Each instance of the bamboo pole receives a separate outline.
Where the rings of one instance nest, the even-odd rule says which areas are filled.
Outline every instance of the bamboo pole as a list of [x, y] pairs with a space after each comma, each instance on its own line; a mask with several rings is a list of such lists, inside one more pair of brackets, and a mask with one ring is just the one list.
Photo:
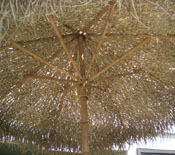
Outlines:
[[77, 78], [69, 73], [53, 65], [47, 61], [36, 55], [30, 51], [24, 48], [18, 44], [14, 43], [12, 43], [13, 46], [26, 53], [34, 57], [34, 58], [47, 65], [51, 68], [57, 70], [59, 72], [63, 73], [68, 76], [75, 80], [77, 80]]
[[[80, 83], [78, 87], [78, 91], [79, 99], [81, 106], [81, 121], [82, 125], [81, 142], [82, 142], [81, 145], [81, 154], [84, 155], [89, 155], [89, 151], [88, 138], [88, 117], [87, 106], [87, 102], [88, 98], [86, 93], [84, 83]], [[84, 53], [83, 40], [82, 36], [79, 36], [78, 40], [79, 48], [79, 55], [80, 67], [80, 71], [83, 78], [84, 80], [85, 78], [85, 66], [83, 56]]]
[[104, 15], [108, 9], [109, 7], [109, 5], [105, 6], [102, 10], [103, 11], [100, 11], [96, 17], [91, 21], [88, 23], [88, 25], [83, 28], [83, 32], [86, 31], [87, 31], [93, 26], [94, 26], [97, 21], [104, 16]]
[[134, 48], [130, 50], [122, 56], [121, 57], [116, 59], [113, 63], [110, 64], [99, 72], [95, 74], [95, 75], [90, 78], [90, 81], [92, 81], [108, 70], [113, 66], [123, 60], [127, 57], [133, 53], [139, 48], [144, 45], [144, 44], [150, 40], [150, 38], [148, 38], [146, 39], [135, 47]]
[[72, 80], [60, 79], [52, 77], [44, 76], [30, 75], [28, 75], [27, 78], [37, 79], [42, 80], [48, 80], [57, 82], [66, 84], [69, 83], [76, 83], [77, 81]]
[[[147, 37], [156, 38], [164, 39], [169, 38], [167, 39], [171, 38], [175, 38], [175, 34], [164, 34], [166, 35], [158, 34], [136, 34], [138, 35], [132, 34], [122, 34], [112, 33], [108, 33], [104, 36], [109, 37], [114, 37], [129, 38], [143, 38]], [[99, 37], [103, 34], [88, 33], [87, 36], [90, 37]]]
[[[87, 96], [81, 96], [79, 100], [80, 100], [81, 108], [81, 114], [82, 130], [81, 139], [82, 143], [81, 146], [82, 155], [89, 155], [89, 151], [88, 138], [88, 119], [87, 104], [87, 98], [88, 100]], [[83, 95], [83, 91], [78, 92], [81, 94], [79, 95]], [[81, 85], [79, 89], [82, 90], [82, 86]]]
[[74, 68], [78, 75], [81, 80], [82, 78], [82, 77], [79, 70], [78, 69], [76, 62], [74, 61], [72, 57], [70, 52], [65, 44], [62, 36], [59, 30], [54, 22], [53, 17], [50, 15], [46, 16], [48, 17], [49, 21], [51, 24], [54, 30], [59, 41], [67, 55], [69, 59], [73, 65]]
[[100, 49], [102, 44], [105, 37], [105, 35], [109, 26], [110, 22], [111, 22], [115, 7], [116, 3], [116, 0], [114, 0], [109, 13], [108, 17], [106, 21], [106, 23], [104, 27], [103, 32], [101, 36], [97, 46], [92, 57], [89, 67], [86, 75], [87, 78], [91, 70], [94, 63], [94, 61], [98, 52]]
[[[43, 43], [45, 42], [57, 40], [57, 37], [55, 36], [49, 36], [51, 37], [40, 38], [31, 40], [21, 41], [16, 41], [17, 44], [24, 45], [32, 44]], [[0, 50], [11, 48], [13, 48], [13, 45], [11, 44], [7, 44], [9, 45], [2, 46], [1, 45]], [[62, 38], [67, 38], [75, 36], [75, 34], [67, 34], [62, 36], [64, 37]]]
[[[13, 91], [17, 90], [19, 88], [25, 83], [28, 78], [27, 79], [28, 75], [25, 75], [23, 79], [12, 88], [9, 90], [4, 94], [0, 97], [0, 100], [5, 98], [7, 95]], [[62, 48], [60, 50], [56, 52], [52, 55], [51, 56], [50, 58], [49, 58], [45, 60], [49, 62], [52, 60], [57, 57], [60, 52], [61, 52]], [[31, 75], [33, 75], [37, 73], [45, 64], [41, 63], [40, 65], [33, 70], [30, 74]], [[72, 40], [67, 43], [67, 45], [70, 45], [75, 38], [72, 39]]]
[[[170, 89], [174, 92], [175, 92], [174, 90], [174, 86], [170, 85], [159, 79], [153, 75], [141, 69], [137, 70], [134, 69], [136, 68], [132, 65], [128, 63], [124, 60], [121, 60], [122, 63], [126, 64], [129, 68], [133, 69], [133, 72], [131, 73], [120, 74], [113, 75], [109, 77], [103, 78], [98, 79], [98, 82], [100, 81], [104, 82], [103, 81], [116, 76], [116, 77], [120, 77], [128, 75], [137, 74], [142, 74], [148, 77], [152, 80], [160, 84], [165, 87], [169, 88]], [[100, 47], [114, 57], [114, 59], [119, 59], [119, 57], [114, 54], [114, 52], [107, 50], [106, 50], [104, 46], [102, 46]], [[96, 45], [98, 44], [97, 42], [92, 40], [93, 39], [88, 38], [88, 42], [89, 41], [94, 44]], [[157, 36], [156, 35], [154, 36], [153, 37], [153, 38]], [[167, 37], [168, 39], [168, 34]], [[164, 37], [163, 35], [162, 38]], [[97, 82], [97, 81], [93, 81], [96, 82]], [[170, 35], [169, 37], [171, 37]]]

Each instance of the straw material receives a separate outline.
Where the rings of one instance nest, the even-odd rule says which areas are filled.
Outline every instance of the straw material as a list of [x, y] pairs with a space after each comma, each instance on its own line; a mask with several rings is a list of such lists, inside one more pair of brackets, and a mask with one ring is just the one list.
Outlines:
[[[165, 130], [169, 129], [174, 125], [175, 121], [174, 115], [175, 111], [175, 24], [175, 4], [174, 0], [163, 1], [139, 0], [135, 0], [128, 1], [124, 0], [112, 1], [114, 4], [109, 1], [77, 0], [73, 1], [69, 0], [59, 1], [38, 0], [26, 1], [15, 0], [5, 1], [0, 2], [1, 9], [0, 32], [1, 37], [0, 58], [0, 137], [1, 141], [21, 142], [28, 145], [35, 145], [39, 148], [48, 150], [52, 149], [59, 150], [80, 152], [81, 144], [81, 120], [79, 96], [77, 92], [78, 85], [83, 85], [85, 92], [84, 96], [88, 97], [87, 107], [88, 115], [88, 140], [90, 151], [101, 150], [110, 150], [117, 147], [122, 148], [126, 143], [131, 144], [138, 141], [156, 137], [159, 133], [163, 134]], [[81, 79], [80, 70], [82, 64], [89, 73], [86, 79]], [[56, 29], [62, 34], [62, 40], [54, 30], [54, 24]], [[111, 13], [111, 22], [109, 17], [112, 6], [115, 8]], [[93, 25], [88, 26], [91, 20]], [[101, 11], [101, 17], [97, 15]], [[79, 42], [81, 37], [82, 43]]]

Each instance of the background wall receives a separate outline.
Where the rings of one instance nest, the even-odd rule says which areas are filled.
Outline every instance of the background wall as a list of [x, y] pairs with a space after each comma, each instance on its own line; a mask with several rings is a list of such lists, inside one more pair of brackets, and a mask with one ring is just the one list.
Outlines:
[[128, 155], [136, 155], [136, 149], [139, 148], [157, 149], [166, 150], [175, 150], [175, 135], [168, 135], [166, 136], [162, 137], [164, 138], [160, 137], [157, 137], [155, 141], [148, 141], [146, 145], [144, 142], [141, 142], [137, 144], [135, 144], [129, 147], [128, 145], [126, 149], [128, 149]]

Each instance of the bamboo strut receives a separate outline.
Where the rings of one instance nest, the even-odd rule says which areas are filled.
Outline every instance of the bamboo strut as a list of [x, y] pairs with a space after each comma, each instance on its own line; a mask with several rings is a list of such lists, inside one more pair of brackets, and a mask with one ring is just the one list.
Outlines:
[[[114, 52], [107, 50], [106, 50], [104, 46], [102, 44], [101, 48], [104, 49], [105, 49], [105, 51], [109, 53], [111, 55], [115, 57], [115, 56]], [[87, 38], [87, 40], [95, 45], [96, 45], [98, 44], [99, 43], [89, 38]]]
[[77, 83], [77, 81], [71, 80], [60, 79], [52, 77], [43, 76], [29, 75], [28, 74], [27, 78], [37, 79], [42, 80], [51, 80], [56, 82], [65, 83]]
[[99, 42], [94, 52], [93, 56], [91, 60], [90, 65], [87, 72], [86, 76], [87, 78], [89, 74], [93, 65], [95, 58], [101, 46], [103, 41], [108, 28], [112, 18], [113, 13], [115, 8], [116, 2], [116, 0], [114, 0], [112, 6], [111, 5], [111, 10], [110, 11], [107, 19], [106, 22], [104, 29]]
[[116, 59], [115, 61], [106, 67], [96, 74], [90, 78], [90, 81], [92, 81], [108, 70], [113, 66], [121, 61], [133, 53], [139, 48], [144, 45], [144, 44], [150, 40], [150, 38], [145, 39], [143, 42], [140, 43], [135, 47], [127, 52], [122, 56], [121, 57]]
[[[115, 37], [130, 38], [140, 38], [138, 37], [145, 38], [149, 37], [154, 38], [158, 38], [163, 39], [166, 38], [164, 39], [169, 38], [175, 38], [175, 34], [160, 35], [146, 34], [136, 34], [138, 35], [130, 34], [118, 34], [112, 33], [108, 33], [104, 36], [109, 37]], [[99, 37], [103, 34], [87, 34], [88, 37]]]
[[60, 98], [60, 103], [58, 107], [57, 106], [56, 116], [54, 122], [53, 129], [52, 127], [52, 132], [54, 132], [56, 128], [57, 122], [58, 119], [62, 110], [64, 99], [65, 97], [68, 93], [69, 92], [74, 89], [77, 88], [77, 84], [71, 87], [67, 87], [69, 86], [67, 85], [64, 87], [65, 88]]
[[[139, 70], [135, 70], [132, 72], [120, 74], [112, 75], [107, 77], [101, 78], [98, 79], [98, 82], [101, 82], [99, 81], [103, 82], [107, 80], [113, 79], [117, 77], [120, 78], [118, 77], [122, 77], [135, 74], [140, 74], [141, 72], [140, 68]], [[94, 82], [95, 82], [95, 81], [94, 80]], [[97, 81], [96, 80], [96, 82], [97, 82]]]
[[[121, 125], [125, 128], [126, 128], [122, 120], [120, 112], [117, 110], [119, 109], [114, 106], [114, 102], [112, 100], [111, 94], [110, 93], [105, 82], [104, 81], [110, 78], [113, 78], [115, 76], [111, 76], [103, 79], [99, 79], [98, 82], [101, 81], [103, 82], [104, 88], [106, 92], [111, 100], [111, 103], [115, 111], [117, 116], [120, 121]], [[91, 87], [98, 89], [102, 91], [104, 91], [104, 90], [98, 87], [94, 86]], [[97, 69], [99, 72], [99, 68], [97, 63], [95, 62], [97, 61], [94, 62]], [[88, 49], [88, 53], [90, 54], [91, 57], [92, 55], [92, 54]], [[127, 76], [129, 74], [128, 72]]]
[[[55, 113], [57, 113], [55, 118], [54, 125], [52, 131], [54, 131], [56, 129], [57, 121], [60, 115], [63, 105], [64, 99], [68, 92], [74, 89], [75, 87], [76, 89], [78, 85], [77, 84], [73, 86], [69, 87], [68, 83], [64, 85], [64, 89], [66, 90], [64, 90], [60, 100], [60, 103], [57, 109], [57, 112]], [[78, 52], [76, 48], [78, 47], [76, 45], [75, 49], [74, 58], [75, 62], [77, 58], [77, 54]], [[70, 74], [72, 71], [73, 67], [71, 64], [71, 68], [69, 70]], [[69, 80], [69, 77], [68, 78]]]
[[73, 65], [75, 70], [77, 73], [80, 79], [82, 79], [82, 77], [78, 69], [76, 64], [71, 55], [68, 49], [63, 40], [63, 38], [61, 34], [55, 24], [52, 16], [50, 15], [48, 15], [49, 22], [50, 22], [59, 40], [61, 45], [62, 45], [62, 46], [64, 50], [68, 56], [68, 57]]
[[26, 49], [15, 43], [12, 43], [13, 46], [26, 53], [34, 57], [34, 58], [47, 65], [53, 69], [57, 70], [57, 71], [65, 74], [73, 79], [77, 81], [77, 78], [74, 76], [59, 68], [51, 64], [47, 61], [34, 54], [30, 51]]
[[105, 14], [109, 7], [109, 5], [105, 6], [102, 10], [102, 11], [99, 12], [95, 19], [94, 19], [88, 23], [88, 25], [83, 28], [83, 32], [86, 31], [88, 31], [94, 24], [95, 26], [96, 21], [97, 23], [99, 19], [103, 17], [104, 13]]
[[[82, 128], [81, 143], [82, 141], [81, 146], [81, 154], [84, 155], [89, 155], [89, 151], [88, 138], [88, 117], [87, 106], [87, 102], [88, 98], [86, 93], [84, 83], [80, 83], [78, 87], [78, 93], [79, 99], [81, 106], [81, 114]], [[81, 74], [83, 78], [84, 80], [85, 78], [85, 66], [83, 56], [84, 53], [83, 40], [82, 36], [79, 36], [78, 40], [79, 48], [79, 52], [80, 68]]]
[[[42, 42], [57, 40], [57, 37], [55, 36], [50, 36], [52, 37], [42, 38], [32, 40], [22, 41], [18, 41], [15, 43], [22, 45], [30, 44], [37, 43], [44, 43]], [[13, 46], [12, 44], [9, 44], [5, 46], [1, 46], [0, 49], [0, 50], [10, 48], [14, 47]], [[66, 38], [74, 36], [76, 34], [66, 34], [68, 35], [63, 35], [63, 38]]]
[[[25, 77], [21, 80], [23, 81], [19, 81], [21, 82], [17, 84], [12, 88], [0, 97], [0, 99], [2, 99], [6, 97], [9, 93], [21, 87], [25, 82], [28, 78], [26, 77], [29, 75], [25, 75], [27, 76], [23, 76]], [[30, 74], [31, 75], [32, 75], [38, 72], [40, 68], [41, 69], [45, 64], [41, 63], [43, 64], [41, 64], [33, 70]], [[50, 58], [45, 61], [49, 61], [48, 62], [50, 61], [57, 57], [57, 56], [59, 53], [60, 52], [55, 52]], [[68, 44], [72, 43], [72, 42], [74, 39], [70, 41], [66, 44]], [[60, 50], [61, 52], [61, 49]]]
[[[112, 100], [112, 96], [111, 93], [109, 91], [105, 83], [104, 83], [104, 88], [105, 88], [105, 90], [110, 100], [112, 101], [110, 102], [112, 104], [112, 106], [115, 111], [115, 112], [122, 126], [123, 126], [124, 129], [126, 129], [126, 127], [125, 124], [123, 122], [121, 114], [120, 114], [119, 109], [118, 107], [117, 104], [114, 105], [114, 101]], [[117, 108], [116, 108], [117, 105]], [[103, 81], [104, 82], [104, 81]]]
[[[137, 70], [134, 70], [133, 74], [134, 73], [135, 75], [135, 71], [137, 73], [141, 73], [147, 76], [152, 80], [170, 89], [174, 92], [175, 92], [174, 87], [175, 86], [171, 86], [159, 79], [153, 75], [141, 69]], [[114, 52], [108, 50], [104, 50], [107, 52], [112, 55], [115, 59], [118, 59], [118, 56], [115, 55]], [[126, 64], [126, 65], [132, 69], [135, 69], [134, 66], [133, 66], [125, 61], [126, 60], [122, 60], [122, 62]], [[94, 44], [96, 44], [98, 43], [88, 38], [88, 40]], [[103, 79], [99, 78], [101, 79], [98, 79], [98, 81], [105, 80], [105, 78]], [[101, 47], [104, 48], [104, 46]], [[109, 78], [111, 77], [106, 77]], [[126, 74], [128, 74], [127, 72]], [[118, 76], [117, 74], [116, 76]]]

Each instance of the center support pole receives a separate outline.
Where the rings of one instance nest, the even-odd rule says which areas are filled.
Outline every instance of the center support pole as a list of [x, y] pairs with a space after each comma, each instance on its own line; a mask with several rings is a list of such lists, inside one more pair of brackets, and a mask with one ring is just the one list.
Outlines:
[[89, 151], [88, 138], [88, 116], [87, 105], [88, 95], [86, 91], [87, 88], [86, 87], [85, 80], [86, 82], [85, 72], [85, 68], [84, 55], [83, 38], [81, 35], [78, 37], [79, 53], [80, 70], [80, 71], [82, 78], [83, 78], [78, 87], [78, 94], [81, 107], [81, 121], [82, 125], [81, 142], [81, 154], [84, 155], [89, 155]]
[[79, 92], [80, 98], [79, 98], [81, 106], [81, 120], [82, 126], [81, 141], [81, 149], [82, 155], [89, 155], [89, 151], [88, 138], [88, 116], [87, 107], [87, 103], [88, 97], [86, 96], [84, 96], [84, 91], [83, 86], [80, 85], [79, 88]]

